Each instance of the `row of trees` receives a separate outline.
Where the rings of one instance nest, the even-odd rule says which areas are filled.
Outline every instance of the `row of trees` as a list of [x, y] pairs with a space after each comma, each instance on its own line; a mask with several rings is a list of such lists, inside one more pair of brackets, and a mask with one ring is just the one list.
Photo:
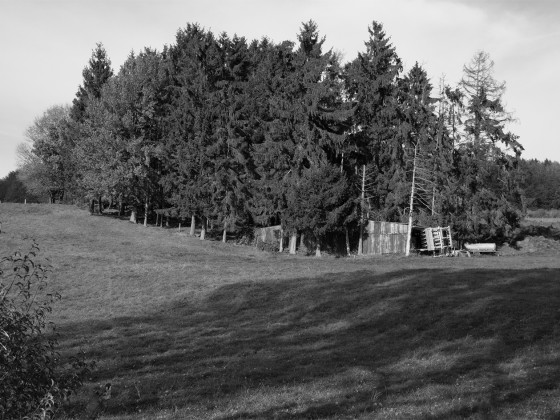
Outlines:
[[0, 180], [0, 202], [18, 202], [22, 203], [27, 202], [40, 202], [40, 197], [35, 196], [27, 191], [24, 183], [20, 179], [18, 175], [18, 171], [11, 171], [10, 173]]
[[522, 185], [524, 192], [525, 190], [526, 207], [530, 209], [560, 209], [560, 163], [547, 160], [540, 162], [533, 159], [531, 160], [521, 160], [521, 166], [524, 175]]
[[27, 133], [31, 142], [19, 152], [22, 157], [21, 177], [31, 191], [46, 190], [52, 202], [71, 194], [75, 197], [103, 198], [131, 206], [134, 214], [144, 209], [145, 221], [152, 210], [171, 216], [200, 221], [204, 233], [209, 224], [228, 230], [281, 223], [286, 232], [311, 234], [320, 245], [338, 232], [357, 234], [366, 218], [395, 221], [406, 221], [410, 213], [418, 224], [451, 224], [461, 240], [508, 238], [519, 223], [521, 204], [518, 161], [522, 148], [515, 136], [504, 129], [510, 118], [500, 102], [505, 86], [494, 81], [492, 60], [481, 51], [464, 68], [464, 78], [454, 88], [442, 83], [435, 92], [426, 71], [417, 63], [405, 74], [401, 61], [380, 23], [372, 22], [363, 53], [345, 65], [337, 54], [323, 49], [324, 42], [313, 20], [302, 25], [297, 42], [286, 41], [276, 44], [267, 39], [249, 42], [243, 37], [214, 34], [191, 23], [177, 32], [176, 43], [159, 52], [149, 49], [130, 55], [116, 75], [102, 45], [98, 45], [83, 73], [84, 80], [71, 107], [56, 105], [35, 121]]

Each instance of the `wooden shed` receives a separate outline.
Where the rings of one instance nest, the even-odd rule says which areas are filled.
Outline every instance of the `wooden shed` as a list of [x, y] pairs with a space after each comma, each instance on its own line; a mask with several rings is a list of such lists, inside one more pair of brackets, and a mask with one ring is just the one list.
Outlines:
[[408, 225], [403, 223], [376, 221], [369, 221], [363, 239], [363, 253], [367, 255], [398, 254], [405, 254], [408, 228]]

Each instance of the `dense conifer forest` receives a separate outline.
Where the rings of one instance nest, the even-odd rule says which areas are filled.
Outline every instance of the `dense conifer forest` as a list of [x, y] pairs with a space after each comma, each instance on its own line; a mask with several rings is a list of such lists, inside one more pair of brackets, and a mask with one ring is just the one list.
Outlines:
[[[109, 204], [147, 220], [155, 214], [170, 218], [194, 220], [205, 231], [208, 226], [238, 233], [249, 227], [281, 224], [286, 234], [305, 233], [322, 245], [341, 233], [357, 234], [366, 219], [406, 222], [411, 211], [414, 224], [451, 226], [459, 240], [507, 240], [514, 235], [526, 208], [560, 206], [558, 163], [521, 160], [522, 147], [516, 135], [507, 130], [512, 116], [501, 103], [506, 84], [495, 79], [490, 55], [479, 50], [464, 67], [462, 80], [454, 85], [432, 80], [419, 63], [406, 70], [382, 24], [374, 21], [367, 30], [363, 51], [346, 64], [337, 53], [324, 47], [325, 40], [313, 20], [302, 24], [296, 41], [273, 42], [266, 38], [250, 41], [237, 35], [215, 34], [193, 23], [177, 31], [175, 43], [159, 51], [147, 48], [130, 56], [116, 73], [102, 44], [97, 45], [83, 73], [83, 82], [70, 106], [55, 106], [45, 111], [27, 130], [28, 142], [18, 149], [22, 163], [17, 175], [29, 193], [55, 202], [76, 200], [98, 206], [100, 211]], [[16, 181], [9, 177], [2, 181], [0, 191], [6, 201], [6, 186]]]

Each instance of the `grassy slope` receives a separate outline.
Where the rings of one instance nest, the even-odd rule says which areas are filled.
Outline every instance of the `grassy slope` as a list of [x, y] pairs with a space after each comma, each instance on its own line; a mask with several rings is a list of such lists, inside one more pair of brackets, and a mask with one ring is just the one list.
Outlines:
[[[560, 416], [560, 259], [558, 254], [471, 258], [406, 258], [320, 259], [267, 254], [254, 249], [194, 239], [170, 229], [148, 228], [62, 206], [0, 204], [0, 221], [4, 222], [0, 240], [0, 256], [28, 243], [24, 236], [35, 237], [55, 268], [50, 284], [65, 297], [54, 312], [64, 352], [82, 348], [99, 363], [91, 384], [113, 382], [113, 395], [105, 410], [105, 418], [234, 419], [257, 418], [299, 419], [316, 418], [553, 418]], [[87, 388], [74, 409], [79, 410], [89, 397]]]

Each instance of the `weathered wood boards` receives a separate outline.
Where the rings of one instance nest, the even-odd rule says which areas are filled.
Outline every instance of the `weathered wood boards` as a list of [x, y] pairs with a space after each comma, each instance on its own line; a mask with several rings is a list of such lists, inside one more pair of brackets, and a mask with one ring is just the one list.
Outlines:
[[447, 227], [431, 227], [422, 229], [420, 251], [425, 251], [438, 252], [442, 254], [450, 252], [452, 248], [452, 244], [451, 231], [449, 226]]
[[366, 236], [363, 242], [363, 253], [371, 255], [394, 254], [404, 254], [406, 251], [406, 245], [408, 228], [407, 224], [401, 223], [378, 221], [369, 221], [366, 227]]

